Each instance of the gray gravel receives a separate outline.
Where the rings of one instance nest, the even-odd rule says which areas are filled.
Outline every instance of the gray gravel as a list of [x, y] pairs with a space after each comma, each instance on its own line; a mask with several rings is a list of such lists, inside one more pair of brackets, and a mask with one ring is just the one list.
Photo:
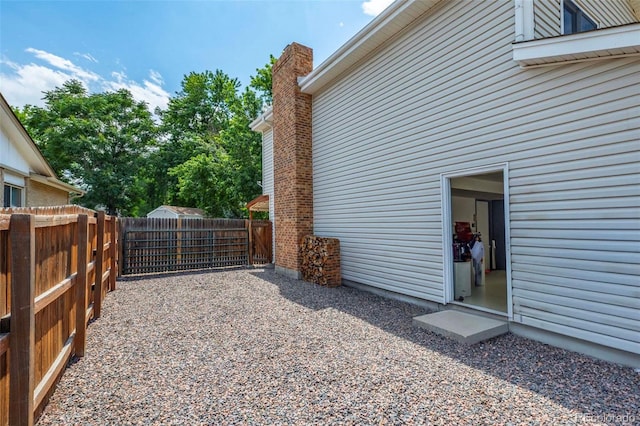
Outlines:
[[271, 270], [245, 270], [156, 277], [119, 282], [117, 291], [109, 294], [103, 306], [103, 316], [89, 326], [86, 357], [70, 363], [38, 424], [105, 424], [398, 424], [513, 425], [640, 424], [640, 373], [509, 334], [469, 347], [412, 326], [412, 317], [426, 312], [422, 308], [345, 287], [330, 289], [278, 276]]

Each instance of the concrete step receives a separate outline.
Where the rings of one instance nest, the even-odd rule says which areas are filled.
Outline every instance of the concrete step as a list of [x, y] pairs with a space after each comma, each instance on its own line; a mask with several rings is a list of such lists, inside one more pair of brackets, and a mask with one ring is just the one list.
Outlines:
[[413, 324], [417, 326], [466, 344], [474, 344], [504, 334], [508, 332], [508, 325], [507, 321], [497, 320], [479, 315], [471, 314], [454, 310], [446, 310], [434, 313], [422, 315], [413, 318]]

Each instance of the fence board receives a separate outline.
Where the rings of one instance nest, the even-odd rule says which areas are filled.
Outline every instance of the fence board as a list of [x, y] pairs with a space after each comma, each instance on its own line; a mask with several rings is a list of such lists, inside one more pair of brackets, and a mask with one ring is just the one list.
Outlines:
[[251, 264], [265, 264], [272, 263], [272, 224], [269, 220], [257, 221], [252, 220], [248, 222], [251, 232]]
[[[94, 313], [94, 299], [102, 300], [108, 290], [115, 287], [117, 265], [113, 255], [118, 252], [118, 240], [114, 238], [117, 219], [105, 216], [101, 227], [93, 211], [73, 206], [50, 208], [1, 209], [0, 248], [0, 425], [15, 424], [33, 424], [52, 392], [56, 381], [74, 352], [78, 356], [84, 356], [86, 341], [86, 325]], [[92, 286], [99, 289], [95, 296], [91, 290]], [[102, 273], [96, 274], [97, 267], [102, 269]]]
[[122, 251], [121, 274], [132, 274], [155, 273], [245, 265], [250, 262], [249, 251], [249, 233], [245, 219], [195, 219], [121, 218], [120, 234]]
[[75, 250], [77, 253], [77, 270], [78, 278], [76, 283], [75, 312], [75, 326], [76, 330], [75, 349], [76, 356], [81, 357], [85, 356], [86, 338], [86, 330], [87, 320], [86, 316], [87, 304], [87, 288], [88, 282], [87, 278], [88, 224], [88, 217], [85, 213], [78, 216], [78, 223], [76, 231]]
[[103, 261], [105, 237], [104, 233], [105, 231], [105, 212], [98, 212], [97, 221], [96, 244], [95, 269], [95, 277], [96, 277], [94, 289], [94, 316], [97, 320], [101, 315], [103, 291], [102, 292], [103, 285], [103, 268], [104, 266]]
[[110, 248], [109, 255], [110, 263], [109, 267], [110, 275], [110, 291], [116, 290], [117, 266], [117, 255], [119, 251], [117, 249], [117, 240], [118, 242], [117, 229], [118, 229], [115, 217], [109, 217], [109, 234]]
[[9, 413], [9, 423], [13, 425], [34, 425], [34, 402], [33, 398], [35, 378], [35, 351], [35, 309], [34, 305], [35, 295], [35, 222], [33, 216], [20, 214], [11, 216], [10, 229], [10, 241], [12, 271], [11, 284], [12, 289], [11, 302], [12, 310], [10, 348], [11, 359], [10, 368]]
[[9, 333], [1, 333], [0, 336], [0, 355], [3, 355], [8, 351], [9, 347]]

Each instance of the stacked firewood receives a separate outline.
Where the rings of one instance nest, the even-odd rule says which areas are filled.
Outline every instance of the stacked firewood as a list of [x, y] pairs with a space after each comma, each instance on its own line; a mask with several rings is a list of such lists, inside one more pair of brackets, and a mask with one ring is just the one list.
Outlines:
[[302, 260], [301, 265], [301, 271], [303, 279], [308, 282], [330, 287], [336, 287], [341, 285], [340, 258], [340, 251], [339, 240], [334, 238], [326, 238], [309, 235], [302, 239], [300, 246], [300, 251]]

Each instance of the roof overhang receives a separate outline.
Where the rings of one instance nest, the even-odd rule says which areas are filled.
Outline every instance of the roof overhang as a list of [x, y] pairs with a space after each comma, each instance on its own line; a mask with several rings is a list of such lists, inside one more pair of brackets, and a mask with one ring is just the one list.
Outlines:
[[263, 132], [271, 128], [273, 124], [273, 111], [272, 107], [267, 108], [260, 116], [253, 121], [250, 125], [251, 130], [258, 132]]
[[33, 173], [31, 173], [29, 177], [32, 181], [38, 182], [51, 187], [73, 194], [83, 195], [87, 192], [76, 187], [66, 183], [56, 178], [44, 176]]
[[[30, 168], [29, 179], [59, 190], [78, 195], [84, 195], [86, 192], [76, 187], [66, 183], [58, 179], [54, 171], [46, 160], [25, 128], [13, 111], [8, 103], [2, 94], [0, 94], [0, 121], [4, 130], [11, 141], [15, 144], [16, 148], [27, 162]], [[4, 168], [11, 170], [10, 165], [5, 165]], [[19, 143], [20, 139], [23, 143]]]
[[397, 0], [392, 4], [308, 75], [297, 80], [303, 93], [314, 94], [332, 80], [344, 72], [421, 16], [442, 0]]
[[266, 195], [261, 195], [255, 198], [247, 203], [247, 208], [250, 212], [252, 211], [269, 212], [269, 194], [264, 194]]
[[586, 32], [515, 43], [513, 45], [513, 59], [522, 67], [538, 67], [566, 63], [634, 56], [640, 55], [640, 23], [635, 23], [622, 26], [600, 29]]
[[[39, 174], [55, 177], [55, 173], [47, 161], [42, 155], [35, 143], [9, 105], [4, 97], [0, 92], [0, 115], [2, 127], [8, 134], [7, 135], [14, 143], [20, 153], [27, 162], [32, 170]], [[17, 141], [22, 139], [23, 143]]]

